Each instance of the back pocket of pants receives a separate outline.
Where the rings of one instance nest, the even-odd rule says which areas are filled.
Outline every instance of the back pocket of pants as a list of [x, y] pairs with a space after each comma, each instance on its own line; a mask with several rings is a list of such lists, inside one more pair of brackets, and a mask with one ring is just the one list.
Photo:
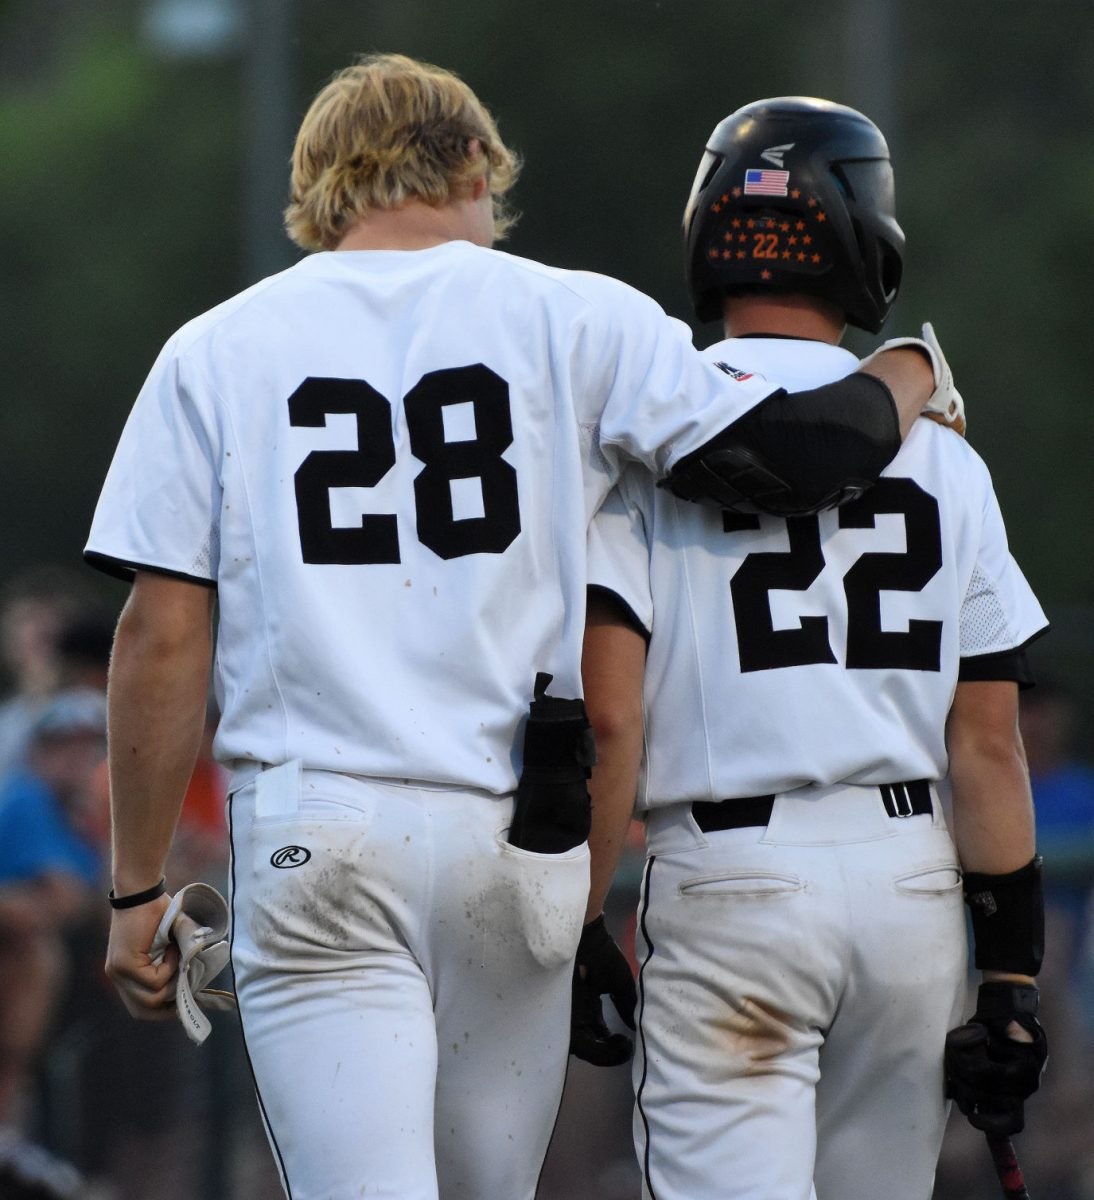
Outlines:
[[935, 896], [945, 896], [960, 892], [962, 887], [962, 877], [957, 867], [952, 864], [936, 864], [897, 877], [893, 883], [899, 892], [910, 895]]
[[575, 956], [582, 928], [589, 889], [589, 851], [586, 843], [560, 854], [541, 854], [520, 849], [498, 839], [500, 860], [507, 885], [515, 890], [521, 929], [531, 954], [539, 965], [548, 969], [558, 967]]
[[735, 871], [696, 877], [683, 881], [677, 886], [681, 895], [699, 897], [708, 896], [748, 898], [753, 897], [767, 897], [798, 892], [803, 888], [799, 877], [763, 871]]

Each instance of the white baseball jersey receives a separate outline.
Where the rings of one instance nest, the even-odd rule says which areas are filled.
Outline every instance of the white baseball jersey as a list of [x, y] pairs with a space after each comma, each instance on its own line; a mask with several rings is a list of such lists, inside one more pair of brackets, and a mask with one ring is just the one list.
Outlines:
[[136, 566], [214, 585], [218, 588], [217, 691], [222, 710], [216, 753], [228, 763], [302, 761], [305, 767], [387, 778], [413, 778], [506, 793], [516, 785], [516, 732], [540, 669], [554, 674], [553, 695], [579, 695], [587, 523], [627, 458], [660, 475], [776, 388], [760, 378], [736, 382], [695, 353], [688, 330], [642, 294], [605, 277], [554, 269], [460, 241], [417, 252], [321, 252], [186, 324], [163, 349], [128, 420], [99, 502], [86, 552], [89, 561], [126, 578]]
[[[806, 518], [746, 517], [676, 500], [641, 469], [628, 469], [590, 529], [590, 583], [616, 592], [651, 635], [645, 682], [648, 757], [639, 798], [639, 807], [775, 793], [811, 784], [869, 784], [946, 776], [944, 727], [962, 662], [1020, 647], [1046, 627], [1045, 616], [1012, 557], [987, 468], [967, 442], [931, 421], [920, 420], [876, 486], [854, 504]], [[854, 370], [857, 360], [843, 349], [814, 342], [748, 337], [719, 343], [704, 353], [744, 374], [759, 372], [794, 391], [831, 382]]]

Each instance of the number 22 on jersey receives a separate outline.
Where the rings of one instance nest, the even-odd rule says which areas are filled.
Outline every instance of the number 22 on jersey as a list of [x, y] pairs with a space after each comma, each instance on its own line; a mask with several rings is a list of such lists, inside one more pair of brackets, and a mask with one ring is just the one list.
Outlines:
[[[847, 668], [939, 671], [942, 621], [910, 619], [906, 631], [884, 631], [881, 622], [881, 592], [886, 591], [920, 592], [943, 566], [938, 501], [909, 478], [883, 478], [861, 498], [837, 510], [840, 529], [874, 528], [877, 514], [899, 514], [904, 520], [907, 548], [901, 553], [863, 552], [842, 578], [847, 612]], [[827, 616], [801, 616], [798, 628], [774, 629], [769, 595], [772, 590], [806, 591], [826, 567], [817, 516], [787, 519], [788, 551], [748, 553], [730, 581], [741, 673], [795, 666], [837, 662], [829, 637]], [[724, 512], [723, 527], [729, 533], [760, 529], [760, 517]]]

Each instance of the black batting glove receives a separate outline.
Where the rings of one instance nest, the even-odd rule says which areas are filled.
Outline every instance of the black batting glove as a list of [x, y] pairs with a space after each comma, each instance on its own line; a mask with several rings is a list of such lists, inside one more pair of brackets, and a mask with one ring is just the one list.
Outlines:
[[604, 1020], [601, 996], [607, 993], [624, 1023], [631, 1029], [635, 1028], [634, 1012], [637, 1001], [636, 987], [629, 963], [608, 931], [602, 915], [584, 926], [578, 947], [573, 976], [570, 1054], [597, 1066], [616, 1066], [627, 1062], [633, 1054], [633, 1039], [623, 1034], [610, 1032]]
[[[1024, 1126], [1024, 1101], [1037, 1090], [1047, 1057], [1047, 1038], [1037, 1017], [1038, 993], [1036, 986], [988, 981], [980, 985], [976, 1011], [968, 1023], [947, 1033], [944, 1058], [947, 1096], [953, 1099], [974, 1127], [992, 1135], [1007, 1136], [1021, 1132]], [[1016, 1022], [1032, 1036], [1032, 1042], [1018, 1042], [1006, 1033], [1011, 1022]]]

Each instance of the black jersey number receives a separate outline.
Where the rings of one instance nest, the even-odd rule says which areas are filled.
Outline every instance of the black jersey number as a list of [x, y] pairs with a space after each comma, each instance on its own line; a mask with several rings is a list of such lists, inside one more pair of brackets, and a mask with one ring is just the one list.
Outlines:
[[[848, 622], [846, 666], [861, 669], [892, 668], [939, 671], [942, 621], [910, 620], [907, 631], [886, 631], [881, 626], [881, 592], [888, 591], [918, 592], [924, 588], [942, 566], [940, 521], [937, 501], [910, 479], [883, 478], [861, 498], [838, 509], [840, 528], [873, 528], [878, 513], [902, 515], [906, 532], [906, 550], [900, 554], [871, 552], [861, 555], [844, 577]], [[769, 595], [772, 590], [807, 590], [825, 567], [817, 517], [788, 518], [789, 551], [748, 554], [730, 582], [742, 672], [835, 662], [826, 617], [801, 616], [798, 629], [774, 630]], [[760, 528], [759, 517], [724, 513], [723, 524], [727, 532]]]
[[[403, 399], [411, 452], [425, 465], [414, 481], [417, 534], [421, 542], [445, 560], [475, 553], [502, 553], [521, 532], [516, 472], [500, 455], [513, 441], [508, 384], [482, 364], [426, 373]], [[352, 414], [357, 420], [357, 449], [311, 451], [294, 477], [302, 558], [305, 562], [328, 564], [375, 564], [401, 562], [395, 514], [361, 515], [359, 527], [334, 527], [331, 516], [330, 489], [337, 487], [375, 487], [396, 463], [391, 403], [364, 380], [308, 377], [288, 400], [290, 425], [301, 427], [324, 427], [329, 414]], [[452, 483], [464, 479], [477, 479], [481, 490], [482, 515], [458, 518], [454, 514]], [[445, 407], [470, 404], [475, 436], [461, 441], [445, 438]]]

